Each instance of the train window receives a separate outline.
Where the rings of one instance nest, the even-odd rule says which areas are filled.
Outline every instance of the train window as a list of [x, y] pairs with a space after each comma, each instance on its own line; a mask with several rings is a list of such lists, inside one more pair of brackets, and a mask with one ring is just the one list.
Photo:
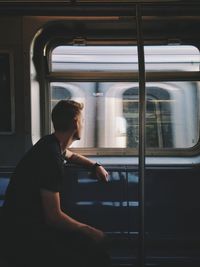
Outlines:
[[125, 71], [131, 70], [138, 71], [138, 66], [137, 47], [135, 46], [126, 47], [126, 49], [123, 48], [125, 47], [101, 46], [59, 46], [52, 51], [51, 65], [50, 68], [53, 72], [60, 71], [58, 72], [65, 71], [103, 71], [103, 72], [116, 70]]
[[64, 99], [71, 99], [71, 95], [70, 91], [66, 88], [61, 86], [56, 86], [56, 85], [51, 87], [51, 111], [55, 105], [59, 100]]
[[[137, 154], [139, 137], [139, 87], [137, 79], [138, 71], [138, 59], [136, 47], [126, 46], [59, 46], [54, 49], [50, 55], [50, 65], [51, 69], [50, 74], [50, 83], [51, 109], [59, 99], [72, 99], [81, 102], [85, 105], [84, 114], [85, 120], [84, 130], [82, 140], [75, 143], [72, 147], [82, 149], [85, 151], [89, 150], [96, 154], [116, 154], [116, 150], [124, 154]], [[154, 73], [153, 80], [146, 82], [147, 93], [146, 110], [146, 141], [147, 153], [158, 153], [155, 151], [165, 151], [177, 149], [186, 149], [194, 147], [198, 143], [199, 137], [199, 94], [200, 92], [199, 83], [187, 78], [176, 78], [176, 81], [169, 81], [170, 73], [174, 78], [174, 73], [186, 72], [191, 73], [199, 70], [199, 50], [193, 46], [160, 46], [145, 46], [145, 66], [148, 73]], [[119, 73], [127, 73], [126, 78], [120, 81]], [[108, 81], [104, 81], [114, 73], [118, 74]], [[84, 73], [84, 82], [80, 78], [81, 73]], [[108, 76], [99, 76], [100, 73], [108, 73]], [[73, 74], [73, 79], [69, 82], [69, 75]], [[87, 75], [92, 72], [92, 77]]]
[[[133, 148], [138, 146], [139, 138], [138, 112], [139, 100], [138, 93], [138, 88], [132, 88], [125, 91], [123, 95], [123, 115], [126, 121], [126, 147], [133, 147]], [[160, 133], [161, 129], [161, 122], [160, 113], [161, 115], [160, 109], [157, 104], [155, 97], [148, 94], [146, 105], [146, 128], [147, 142], [146, 147], [163, 147], [161, 140], [162, 134]]]
[[[111, 46], [59, 46], [54, 49], [51, 58], [51, 63], [50, 68], [53, 72], [60, 71], [58, 72], [67, 71], [104, 71], [102, 72], [115, 70], [126, 71], [138, 71], [138, 63], [137, 46], [128, 46], [124, 47], [120, 46], [115, 47]], [[199, 51], [195, 46], [177, 45], [159, 46], [144, 46], [145, 54], [145, 65], [146, 71], [199, 71], [200, 55]]]
[[145, 67], [146, 71], [199, 71], [200, 55], [199, 49], [197, 47], [189, 45], [168, 45], [166, 46], [162, 45], [160, 46], [146, 46], [144, 47], [145, 59]]
[[10, 70], [12, 66], [11, 58], [11, 54], [9, 52], [5, 52], [1, 53], [0, 51], [0, 133], [3, 134], [8, 133], [12, 133], [13, 131], [13, 121], [14, 121], [12, 109], [13, 107], [12, 83], [12, 79]]
[[[192, 147], [197, 144], [199, 136], [199, 125], [198, 121], [199, 113], [199, 89], [197, 83], [187, 82], [157, 82], [151, 83], [147, 83], [146, 121], [146, 144], [147, 148], [187, 148]], [[127, 147], [136, 147], [138, 142], [138, 130], [139, 126], [137, 123], [138, 120], [137, 107], [139, 103], [138, 98], [138, 88], [130, 88], [123, 93], [123, 113], [127, 123], [127, 134], [126, 141]]]
[[[139, 126], [138, 122], [139, 118], [138, 108], [139, 106], [138, 83], [114, 82], [92, 82], [88, 83], [82, 82], [61, 83], [58, 87], [58, 83], [51, 83], [51, 90], [58, 88], [63, 91], [60, 95], [60, 99], [69, 99], [71, 98], [85, 104], [84, 115], [85, 119], [84, 132], [82, 140], [76, 143], [74, 147], [96, 148], [138, 148], [138, 130]], [[147, 148], [187, 148], [192, 147], [198, 143], [199, 129], [198, 117], [199, 111], [199, 89], [196, 82], [149, 82], [147, 85], [146, 134]], [[54, 98], [52, 101], [52, 107], [58, 99]]]

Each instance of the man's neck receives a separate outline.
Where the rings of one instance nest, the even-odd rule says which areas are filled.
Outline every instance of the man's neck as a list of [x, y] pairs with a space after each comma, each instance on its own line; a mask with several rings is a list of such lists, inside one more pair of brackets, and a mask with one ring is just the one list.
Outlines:
[[55, 136], [59, 142], [61, 149], [61, 151], [62, 153], [66, 151], [66, 150], [72, 143], [73, 142], [71, 133], [65, 132], [61, 132], [55, 131], [54, 134]]

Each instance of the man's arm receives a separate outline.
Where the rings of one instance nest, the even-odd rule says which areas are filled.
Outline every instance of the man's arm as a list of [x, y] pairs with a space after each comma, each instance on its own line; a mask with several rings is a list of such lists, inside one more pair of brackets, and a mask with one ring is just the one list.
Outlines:
[[43, 208], [46, 222], [48, 225], [62, 229], [68, 231], [79, 231], [89, 236], [95, 240], [96, 242], [100, 241], [104, 238], [104, 234], [103, 232], [88, 225], [81, 223], [78, 221], [69, 216], [62, 211], [60, 205], [60, 196], [59, 192], [52, 192], [48, 190], [42, 189], [40, 191], [41, 195], [42, 203]]
[[74, 153], [68, 150], [67, 151], [67, 157], [69, 161], [69, 162], [80, 165], [91, 170], [94, 170], [96, 175], [99, 180], [108, 181], [108, 172], [102, 167], [104, 166], [95, 166], [95, 162], [90, 160], [87, 158], [77, 153]]

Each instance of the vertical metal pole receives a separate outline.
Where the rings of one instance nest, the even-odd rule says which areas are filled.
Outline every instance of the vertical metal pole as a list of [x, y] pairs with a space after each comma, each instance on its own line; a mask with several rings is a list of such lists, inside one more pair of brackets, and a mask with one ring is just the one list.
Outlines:
[[137, 3], [136, 8], [137, 35], [138, 60], [139, 74], [139, 267], [145, 267], [145, 222], [144, 218], [145, 196], [144, 192], [145, 164], [145, 127], [146, 105], [146, 97], [145, 74], [144, 51], [142, 31], [142, 23], [141, 6]]
[[95, 135], [94, 138], [95, 136], [94, 141], [94, 147], [98, 148], [99, 146], [98, 140], [99, 126], [98, 108], [98, 101], [100, 100], [98, 95], [99, 91], [99, 82], [96, 81], [95, 84], [95, 112], [94, 110], [95, 114], [95, 118], [96, 116], [95, 122], [95, 126], [94, 131]]

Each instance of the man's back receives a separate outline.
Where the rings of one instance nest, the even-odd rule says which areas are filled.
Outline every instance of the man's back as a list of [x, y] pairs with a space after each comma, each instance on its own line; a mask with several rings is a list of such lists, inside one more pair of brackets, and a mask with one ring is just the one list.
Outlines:
[[61, 186], [62, 178], [62, 159], [59, 144], [54, 135], [49, 135], [44, 137], [26, 153], [22, 160], [18, 164], [12, 176], [6, 193], [4, 206], [3, 207], [3, 218], [7, 226], [12, 226], [13, 231], [16, 225], [17, 231], [21, 230], [24, 231], [29, 228], [44, 227], [45, 223], [41, 200], [40, 191], [43, 188], [51, 191], [59, 191]]

